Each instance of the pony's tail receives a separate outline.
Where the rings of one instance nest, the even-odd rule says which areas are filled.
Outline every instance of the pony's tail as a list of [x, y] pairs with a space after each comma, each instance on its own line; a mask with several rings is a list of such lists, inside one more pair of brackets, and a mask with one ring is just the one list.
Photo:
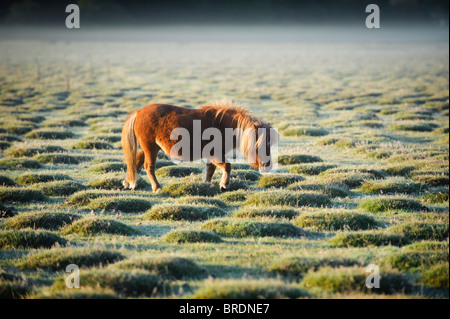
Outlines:
[[134, 131], [134, 127], [137, 114], [137, 111], [133, 111], [131, 115], [125, 122], [122, 132], [121, 141], [124, 154], [124, 159], [127, 166], [127, 174], [126, 179], [123, 183], [123, 187], [134, 189], [136, 185], [137, 169], [136, 157], [137, 153], [137, 140]]

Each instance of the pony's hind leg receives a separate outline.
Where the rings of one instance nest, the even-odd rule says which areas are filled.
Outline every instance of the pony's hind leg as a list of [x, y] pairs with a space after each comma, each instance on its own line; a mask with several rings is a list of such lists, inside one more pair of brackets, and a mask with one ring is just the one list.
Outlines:
[[223, 173], [219, 186], [221, 191], [225, 191], [227, 190], [230, 183], [230, 179], [231, 165], [230, 163], [218, 162], [213, 161], [213, 164], [221, 169]]
[[143, 148], [145, 155], [144, 167], [150, 180], [152, 186], [152, 190], [155, 192], [159, 191], [162, 188], [156, 178], [155, 171], [157, 155], [160, 149], [156, 144]]
[[216, 169], [216, 167], [213, 163], [209, 162], [207, 162], [206, 165], [206, 171], [205, 178], [205, 182], [210, 183], [214, 173]]

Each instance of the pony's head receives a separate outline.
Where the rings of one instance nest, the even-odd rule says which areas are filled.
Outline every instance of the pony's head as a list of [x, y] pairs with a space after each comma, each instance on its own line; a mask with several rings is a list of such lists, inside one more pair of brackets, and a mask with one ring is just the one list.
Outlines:
[[245, 153], [248, 161], [254, 169], [258, 169], [262, 173], [270, 172], [273, 168], [272, 151], [272, 147], [278, 143], [279, 136], [275, 129], [268, 123], [258, 122], [253, 124], [251, 129], [247, 137], [248, 138], [247, 143], [248, 147]]

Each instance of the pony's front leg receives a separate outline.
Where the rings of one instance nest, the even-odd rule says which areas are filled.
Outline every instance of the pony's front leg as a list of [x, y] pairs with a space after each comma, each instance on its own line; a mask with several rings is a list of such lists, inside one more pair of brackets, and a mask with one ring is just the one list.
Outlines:
[[221, 163], [215, 162], [214, 164], [221, 169], [222, 169], [223, 174], [219, 185], [221, 191], [225, 191], [227, 190], [230, 183], [230, 179], [231, 165], [230, 163]]
[[213, 163], [209, 162], [207, 162], [206, 165], [205, 182], [210, 183], [212, 179], [214, 173], [216, 169], [216, 167]]

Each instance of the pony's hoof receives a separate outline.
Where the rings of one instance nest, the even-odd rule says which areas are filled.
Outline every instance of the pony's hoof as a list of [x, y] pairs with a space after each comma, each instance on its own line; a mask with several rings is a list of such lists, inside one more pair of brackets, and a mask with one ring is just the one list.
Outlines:
[[222, 192], [226, 192], [227, 190], [227, 188], [222, 186], [220, 188], [221, 193]]
[[153, 190], [153, 192], [159, 194], [157, 193], [161, 193], [162, 189], [163, 188], [158, 188], [155, 190]]

